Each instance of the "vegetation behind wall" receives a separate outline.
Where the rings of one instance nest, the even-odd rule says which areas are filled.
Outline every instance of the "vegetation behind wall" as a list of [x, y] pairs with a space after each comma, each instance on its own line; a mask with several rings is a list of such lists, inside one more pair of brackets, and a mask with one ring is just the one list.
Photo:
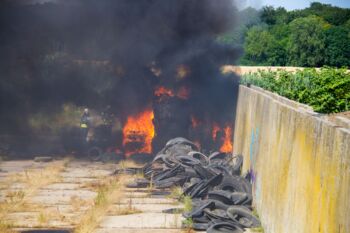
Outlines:
[[345, 69], [327, 68], [323, 68], [319, 70], [313, 69], [298, 70], [297, 72], [290, 72], [281, 70], [277, 71], [260, 71], [256, 73], [248, 74], [243, 76], [242, 81], [243, 84], [252, 84], [299, 102], [309, 105], [317, 112], [324, 113], [336, 113], [350, 110], [350, 73]]

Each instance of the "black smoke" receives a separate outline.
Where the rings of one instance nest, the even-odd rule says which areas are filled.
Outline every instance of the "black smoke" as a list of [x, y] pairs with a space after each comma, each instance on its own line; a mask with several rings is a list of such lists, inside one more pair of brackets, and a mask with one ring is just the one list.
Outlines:
[[[190, 95], [185, 105], [175, 105], [184, 107], [176, 108], [172, 114], [189, 114], [205, 120], [221, 123], [233, 122], [238, 82], [237, 77], [221, 75], [220, 69], [222, 65], [233, 62], [239, 54], [235, 49], [216, 43], [216, 37], [234, 27], [236, 9], [232, 0], [58, 0], [41, 4], [23, 4], [19, 1], [0, 4], [0, 131], [7, 133], [27, 133], [31, 131], [26, 118], [31, 114], [39, 112], [51, 114], [59, 110], [62, 104], [71, 103], [96, 109], [101, 109], [110, 105], [113, 112], [124, 121], [128, 115], [137, 113], [154, 105], [154, 88], [161, 85], [177, 90], [182, 87], [189, 87]], [[178, 79], [177, 69], [180, 65], [185, 65], [190, 71], [186, 78]], [[156, 74], [155, 69], [161, 72]]]

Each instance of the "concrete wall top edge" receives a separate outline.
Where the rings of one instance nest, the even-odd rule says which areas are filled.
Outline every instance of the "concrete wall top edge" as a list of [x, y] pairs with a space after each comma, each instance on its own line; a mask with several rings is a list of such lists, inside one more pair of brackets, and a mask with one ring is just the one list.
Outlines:
[[313, 111], [312, 107], [309, 106], [305, 104], [300, 103], [289, 99], [285, 97], [281, 96], [276, 93], [275, 93], [268, 91], [256, 86], [251, 86], [252, 89], [256, 90], [265, 94], [275, 99], [280, 101], [293, 107], [298, 108], [304, 109], [311, 112], [312, 114], [323, 115], [318, 113], [317, 113]]
[[300, 114], [306, 115], [314, 118], [321, 123], [328, 125], [329, 127], [333, 127], [339, 129], [343, 129], [342, 131], [346, 133], [350, 134], [350, 128], [346, 128], [347, 124], [335, 124], [337, 123], [331, 121], [326, 117], [327, 115], [314, 112], [310, 106], [296, 102], [287, 98], [263, 89], [259, 87], [254, 86], [248, 87], [244, 85], [240, 85], [240, 88], [250, 90], [259, 94], [263, 95], [267, 98], [271, 99], [281, 105], [288, 108], [289, 109], [297, 112]]

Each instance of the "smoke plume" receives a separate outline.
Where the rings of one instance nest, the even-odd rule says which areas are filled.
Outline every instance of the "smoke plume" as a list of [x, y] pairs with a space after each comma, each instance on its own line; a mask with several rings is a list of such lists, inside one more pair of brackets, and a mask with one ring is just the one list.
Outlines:
[[[106, 106], [111, 106], [112, 111], [124, 122], [129, 115], [135, 114], [149, 108], [154, 108], [160, 122], [166, 101], [157, 107], [154, 94], [155, 89], [160, 86], [170, 88], [175, 92], [188, 92], [186, 100], [172, 100], [180, 102], [168, 108], [172, 115], [186, 115], [182, 120], [168, 123], [168, 128], [163, 130], [168, 132], [177, 125], [183, 127], [189, 124], [189, 115], [206, 121], [222, 124], [233, 123], [238, 82], [236, 77], [221, 74], [220, 67], [235, 60], [239, 54], [234, 48], [221, 45], [216, 42], [216, 38], [234, 27], [236, 9], [233, 0], [57, 0], [40, 4], [23, 4], [19, 1], [0, 5], [0, 131], [8, 133], [25, 133], [30, 131], [27, 119], [30, 114], [38, 113], [51, 114], [59, 110], [63, 103], [71, 103], [96, 109], [102, 109]], [[182, 132], [174, 129], [168, 136]]]

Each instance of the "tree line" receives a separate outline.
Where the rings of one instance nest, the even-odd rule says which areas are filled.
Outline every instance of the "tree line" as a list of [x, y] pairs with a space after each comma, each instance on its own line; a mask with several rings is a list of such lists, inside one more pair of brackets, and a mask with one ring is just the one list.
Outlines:
[[310, 67], [320, 67], [324, 66], [341, 67], [350, 67], [350, 9], [336, 7], [328, 4], [322, 4], [318, 2], [313, 2], [309, 7], [301, 10], [296, 10], [288, 11], [282, 7], [275, 8], [271, 6], [266, 6], [259, 10], [248, 8], [239, 12], [239, 25], [232, 31], [217, 39], [224, 44], [233, 44], [244, 49], [244, 53], [240, 61], [241, 65], [291, 66]]

